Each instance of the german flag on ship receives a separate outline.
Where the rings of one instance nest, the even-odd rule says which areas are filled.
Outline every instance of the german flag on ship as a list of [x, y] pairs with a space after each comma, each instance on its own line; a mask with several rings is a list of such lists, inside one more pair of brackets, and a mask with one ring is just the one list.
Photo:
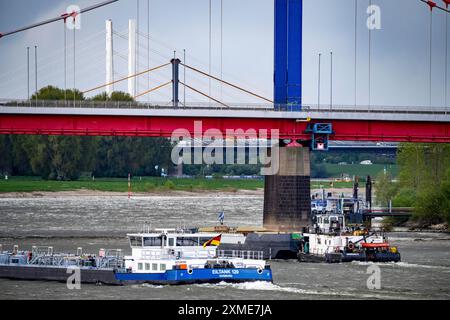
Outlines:
[[207, 241], [203, 244], [203, 248], [207, 247], [208, 246], [219, 246], [221, 241], [221, 235], [219, 235]]

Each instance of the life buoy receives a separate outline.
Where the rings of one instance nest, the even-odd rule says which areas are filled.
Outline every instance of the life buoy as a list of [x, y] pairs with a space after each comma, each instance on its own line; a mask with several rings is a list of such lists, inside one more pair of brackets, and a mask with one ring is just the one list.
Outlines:
[[192, 269], [188, 269], [187, 273], [188, 271], [188, 275], [189, 273], [190, 275], [194, 272], [193, 271]]
[[263, 269], [262, 268], [258, 268], [257, 272], [258, 274], [262, 274], [263, 273]]
[[354, 243], [353, 242], [349, 242], [348, 247], [349, 250], [353, 250], [355, 247]]

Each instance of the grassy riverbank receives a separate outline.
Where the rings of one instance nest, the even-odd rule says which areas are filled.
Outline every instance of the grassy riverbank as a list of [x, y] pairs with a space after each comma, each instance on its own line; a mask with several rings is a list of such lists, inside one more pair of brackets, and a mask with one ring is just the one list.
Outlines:
[[379, 173], [384, 171], [384, 169], [391, 174], [392, 177], [397, 177], [399, 170], [398, 165], [394, 165], [390, 164], [389, 165], [377, 164], [370, 165], [352, 164], [341, 165], [335, 164], [324, 164], [324, 167], [328, 176], [333, 177], [340, 177], [343, 173], [351, 177], [355, 176], [359, 176], [361, 178], [365, 178], [369, 175], [375, 178]]
[[[219, 179], [187, 178], [173, 178], [144, 177], [132, 179], [132, 188], [133, 192], [155, 192], [175, 190], [178, 191], [224, 191], [251, 190], [256, 190], [264, 187], [264, 179]], [[0, 193], [23, 192], [55, 192], [64, 191], [87, 190], [110, 192], [127, 192], [128, 188], [128, 183], [126, 178], [105, 178], [92, 180], [90, 179], [82, 179], [75, 181], [61, 181], [45, 180], [35, 177], [11, 177], [7, 180], [0, 180]], [[333, 184], [335, 188], [347, 188], [352, 186], [351, 182], [337, 182]], [[328, 187], [326, 183], [320, 182], [312, 182], [311, 188], [319, 188], [320, 185]]]

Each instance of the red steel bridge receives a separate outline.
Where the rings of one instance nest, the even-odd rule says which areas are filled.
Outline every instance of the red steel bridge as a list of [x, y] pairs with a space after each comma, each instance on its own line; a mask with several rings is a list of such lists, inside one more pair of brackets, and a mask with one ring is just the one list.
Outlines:
[[[205, 133], [208, 129], [218, 129], [225, 134], [227, 130], [253, 130], [258, 134], [263, 130], [267, 130], [269, 138], [273, 129], [279, 130], [280, 139], [311, 140], [311, 133], [308, 129], [313, 124], [328, 123], [332, 125], [332, 133], [328, 136], [331, 140], [354, 141], [435, 142], [450, 143], [450, 112], [447, 108], [424, 109], [409, 107], [357, 107], [335, 106], [331, 109], [314, 106], [304, 106], [302, 111], [287, 111], [289, 107], [274, 110], [273, 106], [267, 105], [233, 106], [225, 107], [221, 105], [193, 105], [177, 107], [139, 103], [117, 102], [107, 102], [103, 103], [78, 101], [73, 102], [55, 101], [2, 101], [0, 105], [0, 134], [112, 136], [156, 136], [170, 137], [176, 129], [187, 129], [192, 135]], [[201, 132], [195, 132], [194, 125], [196, 121], [201, 121]]]
[[[309, 145], [314, 150], [328, 150], [328, 140], [357, 141], [421, 142], [450, 143], [450, 111], [448, 107], [425, 108], [410, 106], [400, 107], [378, 106], [338, 106], [331, 103], [329, 107], [309, 105], [302, 102], [302, 22], [303, 0], [274, 0], [275, 7], [274, 76], [274, 99], [268, 99], [232, 83], [227, 82], [208, 73], [185, 64], [175, 58], [164, 64], [82, 92], [93, 92], [118, 82], [127, 80], [172, 65], [172, 80], [139, 94], [135, 98], [167, 86], [172, 85], [172, 101], [171, 105], [155, 103], [151, 104], [131, 102], [96, 102], [78, 101], [0, 100], [0, 134], [107, 136], [135, 136], [170, 137], [177, 130], [182, 129], [196, 139], [214, 128], [227, 135], [230, 130], [235, 138], [237, 130], [243, 138], [280, 138], [287, 144], [298, 148], [280, 148], [280, 165], [277, 171], [265, 177], [264, 214], [264, 227], [273, 230], [297, 231], [311, 222], [309, 149], [299, 147]], [[181, 81], [178, 74], [180, 65], [208, 78], [265, 101], [263, 105], [228, 105]], [[211, 103], [193, 105], [180, 103], [178, 96], [179, 85], [207, 98]], [[0, 34], [0, 38], [45, 24], [77, 17], [78, 13], [74, 12], [47, 21], [11, 32]], [[422, 1], [430, 7], [432, 17], [434, 7], [448, 13], [449, 0], [444, 0], [445, 8], [432, 1]], [[83, 10], [88, 11], [117, 1], [111, 0]]]
[[[320, 142], [324, 142], [327, 150], [327, 140], [354, 141], [427, 142], [450, 143], [450, 110], [444, 107], [436, 108], [373, 106], [323, 106], [288, 104], [277, 103], [231, 83], [221, 80], [202, 71], [181, 63], [177, 58], [170, 62], [138, 73], [130, 77], [135, 77], [167, 66], [172, 64], [173, 80], [146, 91], [151, 92], [172, 84], [173, 99], [171, 104], [153, 104], [133, 102], [51, 101], [30, 100], [26, 101], [0, 100], [0, 134], [61, 135], [108, 136], [133, 136], [170, 137], [176, 129], [186, 129], [193, 138], [213, 129], [219, 130], [225, 135], [229, 130], [242, 132], [249, 134], [271, 138], [274, 129], [280, 138], [301, 141], [313, 141], [312, 148], [318, 149], [314, 141], [318, 137]], [[178, 75], [179, 64], [205, 76], [265, 101], [265, 104], [242, 105], [228, 105], [180, 81]], [[215, 103], [193, 104], [182, 105], [178, 98], [179, 84], [211, 99]], [[83, 91], [87, 93], [99, 90], [109, 85], [129, 79], [129, 76]]]
[[[202, 134], [211, 129], [217, 129], [224, 133], [228, 130], [254, 131], [258, 134], [267, 130], [269, 138], [273, 130], [279, 130], [279, 138], [302, 141], [313, 141], [313, 149], [318, 146], [314, 143], [316, 137], [320, 143], [327, 140], [356, 141], [429, 142], [450, 143], [450, 111], [448, 107], [437, 108], [373, 106], [316, 106], [302, 104], [302, 65], [302, 24], [303, 4], [302, 0], [275, 0], [275, 44], [274, 101], [183, 63], [178, 59], [84, 91], [83, 93], [96, 92], [116, 83], [141, 76], [172, 65], [172, 80], [138, 94], [135, 99], [172, 84], [172, 105], [119, 102], [53, 101], [22, 101], [0, 100], [0, 134], [115, 136], [158, 136], [169, 137], [177, 129], [186, 129], [193, 135]], [[208, 78], [209, 81], [216, 81], [264, 101], [265, 105], [228, 105], [181, 81], [178, 74], [180, 65]], [[64, 15], [27, 27], [1, 34], [1, 36], [8, 36], [46, 24], [71, 18], [75, 20], [78, 14], [92, 10], [117, 2], [117, 0], [109, 0], [74, 13]], [[178, 98], [179, 85], [209, 99], [210, 104], [182, 105]], [[437, 8], [447, 12], [450, 1], [444, 0], [445, 8], [432, 1], [422, 1], [432, 9]]]

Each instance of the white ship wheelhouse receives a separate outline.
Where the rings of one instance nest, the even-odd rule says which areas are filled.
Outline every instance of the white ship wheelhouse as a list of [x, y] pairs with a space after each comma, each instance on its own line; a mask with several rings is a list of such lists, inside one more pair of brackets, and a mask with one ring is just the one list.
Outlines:
[[252, 252], [248, 252], [240, 257], [238, 252], [233, 252], [227, 257], [224, 252], [218, 251], [216, 246], [203, 246], [206, 242], [219, 235], [218, 233], [192, 233], [180, 231], [173, 229], [156, 229], [151, 232], [127, 234], [132, 252], [131, 256], [125, 257], [125, 267], [132, 272], [141, 273], [161, 273], [167, 270], [180, 268], [189, 270], [196, 268], [204, 268], [209, 263], [230, 263], [237, 267], [253, 267], [264, 268], [265, 262], [262, 258], [262, 253], [258, 256]]

